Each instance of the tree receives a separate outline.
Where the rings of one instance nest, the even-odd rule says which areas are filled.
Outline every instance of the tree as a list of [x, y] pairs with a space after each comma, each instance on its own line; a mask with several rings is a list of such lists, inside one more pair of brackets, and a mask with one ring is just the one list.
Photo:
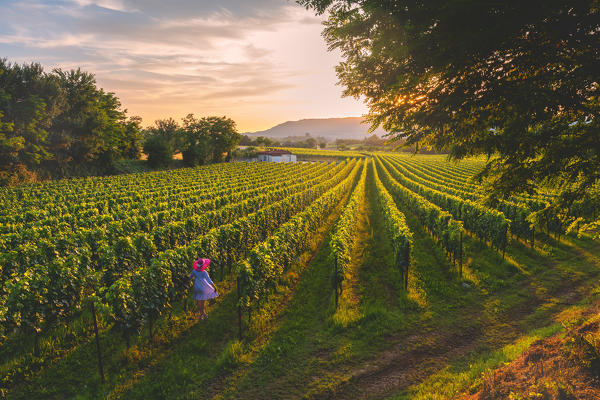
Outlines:
[[254, 143], [256, 146], [260, 146], [265, 145], [266, 138], [262, 136], [260, 136], [255, 139]]
[[140, 116], [131, 116], [124, 124], [121, 149], [122, 156], [127, 159], [139, 159], [141, 155], [142, 130], [141, 126], [142, 120]]
[[148, 164], [154, 168], [159, 167], [164, 167], [168, 166], [173, 158], [173, 149], [168, 141], [164, 137], [160, 136], [150, 136], [144, 143], [144, 153], [148, 155]]
[[168, 118], [166, 119], [162, 119], [156, 120], [154, 126], [150, 130], [150, 135], [155, 135], [160, 136], [164, 138], [171, 143], [174, 150], [181, 150], [182, 145], [181, 132], [181, 128], [179, 124], [172, 118]]
[[56, 156], [55, 160], [62, 166], [66, 163], [71, 163], [79, 165], [100, 159], [103, 164], [110, 164], [114, 158], [119, 157], [122, 152], [122, 141], [126, 127], [126, 116], [117, 97], [112, 93], [107, 93], [97, 87], [94, 76], [79, 69], [67, 71], [57, 69], [52, 71], [65, 95], [64, 110], [55, 119], [50, 139], [52, 151]]
[[23, 137], [16, 137], [12, 136], [13, 127], [11, 123], [2, 122], [3, 113], [0, 110], [0, 185], [5, 185], [11, 182], [15, 173], [15, 169], [18, 163], [18, 154], [25, 146]]
[[196, 119], [193, 114], [189, 114], [184, 120], [183, 131], [183, 153], [185, 161], [187, 153], [187, 160], [186, 164], [191, 165], [203, 164], [209, 159], [213, 162], [220, 162], [223, 158], [223, 154], [228, 154], [235, 148], [242, 137], [236, 130], [235, 122], [231, 119], [226, 117], [205, 117], [200, 119]]
[[239, 145], [246, 146], [250, 146], [254, 144], [254, 143], [251, 138], [247, 135], [243, 135], [240, 140]]
[[381, 147], [385, 145], [385, 139], [381, 139], [376, 135], [374, 134], [369, 137], [364, 139], [363, 141], [365, 145], [373, 147]]
[[211, 144], [213, 155], [212, 159], [214, 163], [222, 160], [223, 154], [227, 153], [229, 154], [237, 145], [241, 137], [237, 130], [235, 122], [231, 119], [226, 117], [208, 117], [203, 119], [211, 139]]
[[279, 143], [278, 142], [272, 139], [267, 137], [260, 136], [255, 139], [256, 140], [250, 144], [253, 145], [266, 147], [270, 147], [275, 146]]
[[183, 119], [182, 138], [182, 152], [184, 163], [188, 166], [202, 165], [206, 163], [210, 153], [210, 142], [211, 138], [204, 122], [202, 119], [196, 119], [193, 114], [189, 114]]
[[126, 110], [122, 110], [120, 102], [116, 96], [97, 87], [94, 76], [79, 69], [67, 71], [57, 69], [49, 73], [44, 72], [40, 64], [12, 64], [0, 58], [0, 121], [3, 137], [0, 173], [4, 184], [34, 177], [38, 171], [50, 176], [61, 175], [85, 165], [93, 164], [102, 167], [101, 171], [107, 172], [111, 170], [114, 159], [124, 157], [139, 158], [139, 119], [126, 120]]
[[[5, 59], [0, 59], [0, 111], [3, 115], [2, 122], [5, 126], [3, 132], [7, 141], [18, 147], [17, 153], [13, 155], [10, 165], [14, 166], [18, 164], [28, 168], [35, 168], [41, 161], [51, 158], [47, 144], [47, 139], [52, 123], [53, 117], [59, 113], [62, 105], [61, 90], [55, 79], [44, 74], [43, 69], [40, 64], [28, 64], [20, 65], [8, 63]], [[11, 129], [5, 128], [7, 123]]]
[[317, 148], [317, 140], [313, 138], [310, 137], [305, 141], [307, 149], [308, 148]]
[[146, 139], [144, 143], [143, 150], [148, 156], [148, 161], [151, 166], [156, 167], [163, 167], [167, 166], [171, 163], [175, 149], [181, 147], [181, 129], [178, 123], [171, 118], [168, 119], [156, 120], [154, 126], [148, 130]]
[[548, 183], [563, 190], [562, 207], [567, 208], [571, 202], [585, 194], [600, 178], [599, 117], [600, 9], [595, 1], [585, 0], [566, 2], [557, 0], [509, 1], [473, 0], [469, 1], [299, 0], [303, 4], [319, 13], [330, 12], [324, 35], [330, 47], [341, 50], [345, 59], [336, 69], [347, 96], [365, 97], [370, 110], [368, 117], [373, 129], [381, 124], [396, 139], [406, 138], [408, 145], [423, 145], [438, 149], [449, 148], [451, 157], [457, 159], [483, 153], [491, 158], [481, 176], [489, 180], [494, 198], [522, 191], [532, 192]]

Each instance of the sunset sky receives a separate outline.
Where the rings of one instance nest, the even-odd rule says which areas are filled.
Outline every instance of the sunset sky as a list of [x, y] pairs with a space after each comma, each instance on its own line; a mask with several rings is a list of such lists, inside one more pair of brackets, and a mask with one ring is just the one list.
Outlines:
[[367, 111], [361, 101], [341, 97], [342, 88], [336, 85], [334, 67], [340, 60], [340, 54], [327, 52], [326, 44], [320, 34], [322, 17], [317, 17], [292, 1], [281, 0], [0, 0], [0, 56], [19, 63], [39, 62], [47, 68], [81, 68], [96, 75], [99, 85], [109, 91], [115, 92], [131, 115], [140, 115], [147, 126], [158, 118], [174, 117], [178, 119], [191, 112], [198, 116], [225, 115], [235, 119], [241, 132], [266, 129], [283, 121], [312, 118], [359, 116]]

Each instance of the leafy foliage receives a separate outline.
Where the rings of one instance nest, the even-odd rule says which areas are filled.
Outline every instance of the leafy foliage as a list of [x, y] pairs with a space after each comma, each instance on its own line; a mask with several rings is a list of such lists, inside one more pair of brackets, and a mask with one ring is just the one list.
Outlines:
[[418, 144], [451, 149], [451, 155], [457, 159], [481, 153], [491, 157], [480, 177], [486, 177], [491, 199], [523, 191], [533, 192], [547, 185], [558, 186], [563, 195], [554, 199], [554, 214], [572, 215], [572, 204], [594, 191], [600, 176], [600, 153], [597, 147], [600, 110], [598, 72], [600, 68], [600, 8], [595, 0], [569, 1], [468, 1], [300, 0], [299, 2], [321, 13], [330, 12], [324, 35], [332, 49], [340, 49], [346, 59], [336, 68], [340, 81], [346, 88], [345, 95], [366, 98], [370, 111], [368, 118], [374, 127], [381, 125], [397, 139], [406, 139], [408, 145]]
[[184, 160], [188, 166], [202, 164], [209, 160], [216, 162], [222, 161], [223, 153], [230, 154], [237, 145], [241, 138], [232, 119], [225, 117], [206, 117], [199, 119], [195, 118], [193, 114], [189, 114], [183, 121], [182, 138], [182, 148]]
[[336, 292], [336, 307], [337, 301], [343, 290], [342, 284], [345, 279], [352, 261], [351, 256], [352, 249], [354, 244], [357, 230], [357, 224], [359, 219], [360, 207], [365, 198], [367, 166], [363, 166], [360, 178], [348, 203], [345, 207], [338, 221], [332, 230], [331, 238], [329, 244], [331, 250], [330, 255], [332, 267], [331, 279], [333, 288]]
[[[421, 224], [438, 239], [438, 243], [455, 259], [462, 256], [462, 249], [461, 234], [463, 230], [462, 223], [453, 219], [451, 214], [432, 203], [418, 194], [397, 183], [383, 166], [378, 159], [375, 166], [381, 173], [381, 179], [393, 197], [398, 203], [406, 207], [419, 218]], [[377, 178], [379, 181], [379, 173]]]
[[398, 209], [392, 197], [379, 179], [377, 169], [371, 160], [369, 167], [377, 188], [377, 194], [378, 204], [385, 218], [387, 232], [391, 239], [394, 252], [394, 262], [398, 269], [402, 272], [405, 290], [408, 286], [408, 278], [410, 262], [410, 254], [412, 243], [412, 234], [406, 223], [405, 216]]
[[[152, 331], [153, 322], [176, 301], [185, 297], [189, 286], [189, 266], [201, 254], [211, 258], [221, 277], [255, 245], [333, 186], [346, 177], [355, 164], [294, 164], [232, 163], [196, 169], [75, 181], [70, 180], [6, 189], [2, 201], [5, 207], [0, 216], [1, 275], [0, 280], [0, 328], [3, 335], [16, 330], [20, 334], [42, 334], [55, 323], [70, 321], [92, 302], [105, 320], [113, 321], [113, 328], [121, 333], [129, 344], [147, 324]], [[13, 213], [16, 206], [23, 212]]]
[[408, 189], [420, 195], [432, 203], [451, 214], [455, 219], [464, 223], [465, 228], [471, 231], [481, 239], [489, 241], [492, 245], [499, 249], [505, 249], [507, 242], [507, 232], [510, 222], [502, 213], [466, 199], [454, 196], [450, 194], [433, 189], [412, 180], [401, 174], [395, 166], [391, 164], [386, 160], [385, 164], [390, 173], [399, 184]]
[[303, 211], [296, 215], [288, 222], [280, 226], [272, 236], [252, 249], [247, 260], [242, 262], [238, 267], [240, 294], [239, 305], [248, 310], [255, 301], [264, 300], [273, 289], [288, 267], [306, 250], [311, 236], [351, 189], [355, 182], [362, 163], [351, 162], [345, 170], [346, 174], [342, 175], [343, 179], [338, 180], [336, 186], [332, 187]]
[[148, 163], [153, 167], [160, 167], [167, 166], [171, 163], [173, 156], [173, 148], [169, 141], [165, 138], [156, 134], [146, 139], [143, 146], [143, 150], [148, 156]]
[[107, 93], [97, 87], [93, 75], [79, 70], [64, 71], [57, 69], [47, 74], [39, 64], [19, 65], [10, 63], [3, 59], [0, 62], [0, 133], [0, 162], [1, 184], [11, 183], [20, 176], [26, 176], [27, 171], [52, 171], [60, 175], [71, 169], [92, 163], [99, 165], [106, 170], [110, 170], [113, 160], [125, 157], [135, 158], [139, 156], [140, 120], [136, 117], [128, 119], [118, 99], [111, 93]]

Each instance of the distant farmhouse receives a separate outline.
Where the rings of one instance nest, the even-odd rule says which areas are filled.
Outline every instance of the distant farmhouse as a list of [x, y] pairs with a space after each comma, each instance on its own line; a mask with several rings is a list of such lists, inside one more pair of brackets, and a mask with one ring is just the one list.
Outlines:
[[258, 161], [273, 162], [297, 162], [297, 157], [289, 151], [285, 150], [271, 150], [267, 151], [257, 152], [258, 157]]

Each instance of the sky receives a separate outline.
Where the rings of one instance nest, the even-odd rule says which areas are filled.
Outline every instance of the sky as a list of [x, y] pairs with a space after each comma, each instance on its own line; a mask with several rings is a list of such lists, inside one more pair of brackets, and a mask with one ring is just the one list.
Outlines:
[[366, 106], [359, 100], [341, 97], [343, 88], [338, 86], [334, 68], [342, 58], [338, 52], [329, 52], [321, 35], [323, 18], [289, 0], [0, 0], [0, 56], [17, 63], [39, 62], [49, 70], [53, 68], [71, 69], [79, 67], [95, 75], [99, 86], [117, 95], [130, 115], [142, 116], [144, 126], [151, 125], [156, 119], [172, 117], [178, 120], [191, 112], [198, 116], [225, 115], [235, 120], [241, 132], [263, 130], [285, 121], [312, 118], [359, 116], [366, 113]]

